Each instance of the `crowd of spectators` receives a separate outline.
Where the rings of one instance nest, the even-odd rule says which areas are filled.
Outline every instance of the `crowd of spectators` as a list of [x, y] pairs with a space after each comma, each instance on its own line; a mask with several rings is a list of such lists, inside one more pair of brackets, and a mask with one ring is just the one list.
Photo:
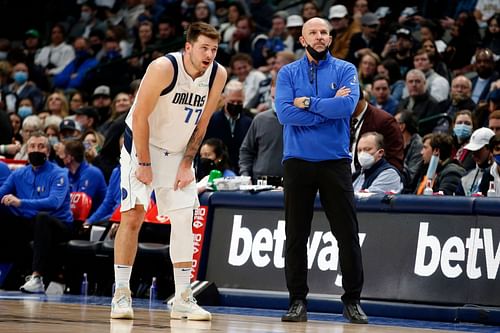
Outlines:
[[[304, 55], [304, 46], [298, 41], [303, 23], [312, 17], [322, 17], [330, 23], [333, 40], [329, 50], [335, 57], [349, 61], [357, 66], [360, 86], [363, 92], [352, 118], [351, 142], [353, 181], [358, 191], [423, 194], [430, 181], [433, 192], [449, 195], [485, 195], [492, 180], [499, 195], [500, 111], [500, 3], [488, 0], [439, 1], [439, 5], [429, 0], [392, 2], [369, 0], [343, 1], [304, 1], [292, 4], [286, 1], [248, 0], [223, 1], [219, 0], [77, 0], [67, 2], [66, 12], [48, 26], [33, 26], [28, 29], [21, 40], [0, 35], [0, 155], [8, 159], [10, 170], [19, 165], [15, 160], [30, 161], [28, 143], [32, 134], [47, 136], [49, 161], [66, 170], [68, 192], [86, 192], [92, 199], [92, 207], [84, 225], [108, 219], [119, 204], [119, 170], [120, 138], [125, 128], [124, 121], [148, 64], [156, 58], [183, 48], [183, 34], [190, 22], [203, 21], [218, 27], [222, 37], [216, 60], [228, 69], [229, 79], [218, 110], [211, 119], [205, 138], [207, 142], [197, 163], [199, 180], [208, 174], [207, 165], [226, 174], [251, 176], [254, 182], [261, 176], [281, 176], [282, 127], [277, 120], [274, 105], [274, 87], [276, 75], [280, 68]], [[8, 178], [10, 171], [0, 162], [0, 193], [16, 195]], [[15, 215], [23, 209], [11, 209], [1, 197], [3, 208]]]

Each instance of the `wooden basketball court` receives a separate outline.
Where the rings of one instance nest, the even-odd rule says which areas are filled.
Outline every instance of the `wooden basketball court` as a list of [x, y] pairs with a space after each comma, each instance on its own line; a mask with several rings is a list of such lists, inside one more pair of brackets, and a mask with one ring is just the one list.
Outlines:
[[30, 298], [14, 300], [0, 300], [0, 332], [45, 333], [88, 333], [92, 332], [101, 333], [128, 333], [157, 332], [168, 333], [235, 332], [301, 332], [322, 333], [326, 332], [337, 333], [396, 333], [419, 332], [434, 332], [438, 333], [453, 332], [446, 330], [435, 330], [419, 328], [409, 328], [397, 326], [371, 325], [357, 325], [339, 322], [321, 321], [312, 320], [306, 323], [282, 323], [277, 317], [249, 316], [215, 313], [212, 322], [199, 322], [180, 320], [170, 320], [167, 310], [154, 310], [135, 308], [135, 320], [109, 320], [109, 306], [101, 306], [82, 304], [68, 304], [43, 302]]

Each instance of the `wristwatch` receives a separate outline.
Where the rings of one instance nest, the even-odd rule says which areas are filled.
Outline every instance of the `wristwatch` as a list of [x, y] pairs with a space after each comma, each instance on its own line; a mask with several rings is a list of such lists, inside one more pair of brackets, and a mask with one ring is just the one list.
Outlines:
[[310, 99], [311, 98], [307, 97], [305, 99], [304, 97], [303, 103], [305, 109], [306, 107], [306, 109], [310, 107]]

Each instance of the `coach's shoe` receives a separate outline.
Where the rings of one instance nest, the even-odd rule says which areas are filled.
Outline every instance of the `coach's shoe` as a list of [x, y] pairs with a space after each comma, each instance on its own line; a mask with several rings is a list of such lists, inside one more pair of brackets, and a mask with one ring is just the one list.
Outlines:
[[113, 297], [111, 307], [111, 319], [133, 319], [134, 315], [132, 307], [132, 299], [130, 290], [126, 288], [117, 288]]
[[289, 308], [288, 312], [281, 317], [281, 321], [286, 322], [306, 322], [307, 320], [307, 310], [305, 302], [302, 300], [297, 300], [293, 301]]
[[344, 317], [349, 320], [350, 323], [361, 324], [367, 324], [368, 322], [368, 318], [362, 309], [359, 303], [346, 303], [344, 304], [343, 315]]
[[174, 299], [170, 315], [171, 319], [177, 319], [200, 320], [206, 320], [208, 321], [212, 319], [211, 313], [210, 313], [202, 308], [197, 304], [195, 299], [192, 294], [192, 290], [189, 288], [182, 292], [180, 299]]
[[27, 293], [45, 293], [45, 289], [42, 276], [37, 275], [31, 275], [26, 277], [26, 280], [25, 284], [20, 287], [20, 291]]

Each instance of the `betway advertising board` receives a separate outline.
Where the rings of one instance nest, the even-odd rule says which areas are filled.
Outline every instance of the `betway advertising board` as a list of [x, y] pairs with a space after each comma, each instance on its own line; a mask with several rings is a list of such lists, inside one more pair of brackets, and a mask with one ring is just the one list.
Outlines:
[[[360, 227], [359, 237], [363, 256], [365, 282], [362, 297], [384, 300], [398, 300], [461, 304], [470, 303], [500, 306], [500, 281], [498, 272], [500, 261], [500, 223], [494, 218], [479, 219], [475, 216], [428, 214], [374, 213], [360, 212], [358, 216]], [[284, 212], [278, 209], [241, 209], [217, 207], [214, 213], [206, 278], [221, 287], [243, 289], [286, 291], [284, 270], [285, 228]], [[309, 288], [311, 293], [318, 293], [338, 295], [342, 294], [337, 242], [330, 231], [328, 221], [322, 211], [315, 211], [312, 228], [308, 243]]]

